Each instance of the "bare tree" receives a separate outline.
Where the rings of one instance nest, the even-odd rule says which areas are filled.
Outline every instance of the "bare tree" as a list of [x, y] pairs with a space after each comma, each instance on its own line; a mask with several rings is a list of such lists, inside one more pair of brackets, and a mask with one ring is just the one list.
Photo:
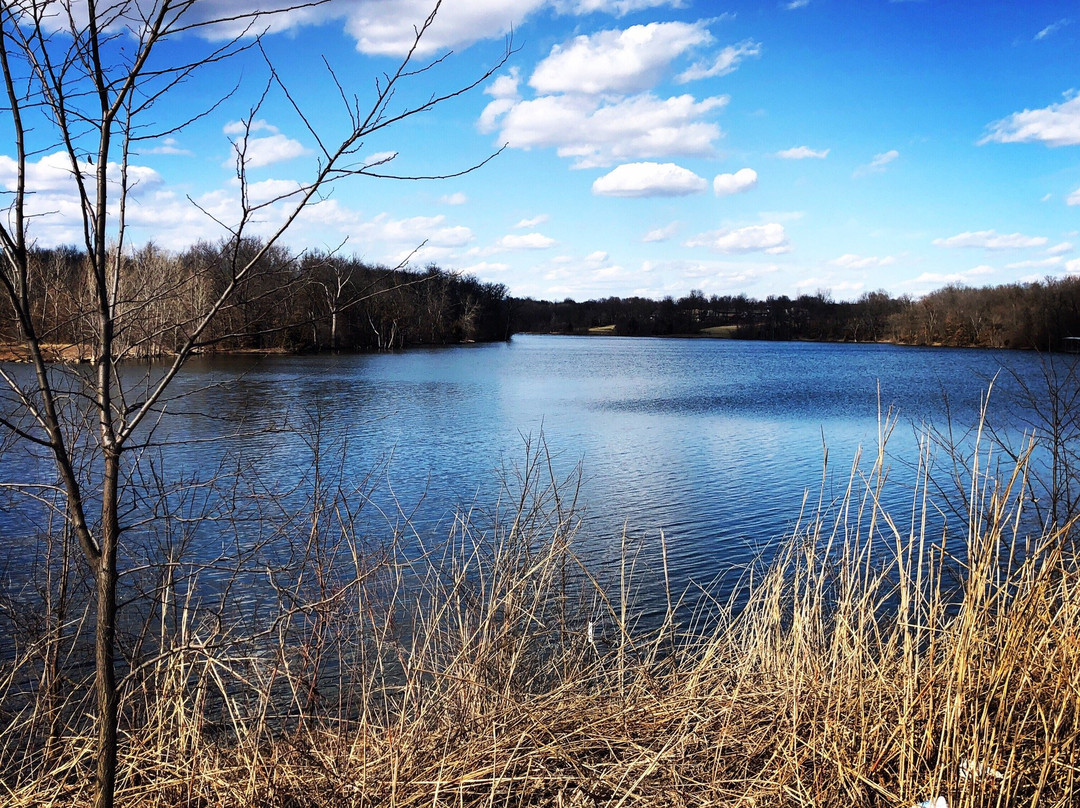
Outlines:
[[[166, 322], [160, 304], [170, 282], [158, 276], [152, 288], [135, 293], [127, 275], [138, 262], [129, 261], [127, 208], [134, 185], [131, 158], [140, 143], [173, 134], [213, 111], [216, 106], [181, 112], [179, 120], [165, 120], [164, 101], [196, 71], [211, 70], [242, 51], [259, 52], [262, 46], [253, 26], [263, 26], [259, 12], [208, 21], [194, 0], [87, 0], [14, 0], [0, 5], [0, 60], [6, 100], [3, 111], [17, 168], [16, 185], [7, 195], [6, 219], [0, 223], [0, 286], [33, 372], [27, 377], [0, 370], [19, 407], [0, 416], [3, 426], [20, 440], [47, 452], [57, 467], [58, 506], [91, 571], [95, 596], [96, 783], [97, 805], [106, 808], [114, 804], [119, 700], [116, 676], [118, 549], [122, 540], [121, 500], [132, 479], [130, 455], [141, 439], [139, 429], [157, 417], [171, 383], [210, 336], [212, 323], [240, 297], [263, 261], [303, 211], [339, 181], [358, 176], [389, 177], [383, 165], [364, 164], [356, 155], [366, 139], [466, 92], [490, 77], [510, 57], [510, 42], [491, 70], [410, 106], [395, 108], [395, 92], [408, 82], [419, 82], [446, 57], [417, 65], [418, 46], [435, 19], [439, 4], [415, 30], [413, 46], [392, 72], [381, 75], [367, 101], [349, 91], [328, 67], [328, 77], [340, 93], [344, 136], [333, 142], [322, 134], [324, 127], [306, 112], [268, 59], [267, 91], [251, 107], [234, 147], [241, 194], [234, 220], [226, 223], [225, 275], [222, 284], [176, 321]], [[61, 154], [76, 190], [85, 267], [86, 336], [92, 371], [87, 373], [49, 362], [46, 327], [34, 303], [31, 226], [60, 213], [35, 211], [30, 176], [32, 161], [55, 152]], [[280, 94], [292, 107], [317, 145], [318, 161], [307, 181], [269, 201], [256, 201], [249, 195], [247, 143], [262, 102], [272, 93]], [[125, 387], [117, 370], [130, 344], [158, 339], [167, 333], [175, 342], [175, 354], [166, 369], [134, 388]], [[210, 45], [188, 62], [174, 62], [179, 49], [163, 47], [168, 41], [224, 23], [249, 26], [236, 38]], [[252, 225], [274, 208], [280, 225], [253, 253], [246, 248]], [[150, 308], [150, 333], [135, 333], [132, 323]], [[92, 440], [72, 438], [84, 421], [94, 423]], [[444, 176], [455, 176], [481, 166], [485, 160]]]

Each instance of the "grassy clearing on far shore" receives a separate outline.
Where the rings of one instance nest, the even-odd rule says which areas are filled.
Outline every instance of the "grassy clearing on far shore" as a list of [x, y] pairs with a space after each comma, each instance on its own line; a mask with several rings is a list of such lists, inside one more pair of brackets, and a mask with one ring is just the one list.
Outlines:
[[[939, 534], [927, 528], [941, 504], [925, 463], [912, 479], [897, 483], [880, 450], [870, 470], [854, 468], [846, 492], [824, 491], [774, 558], [745, 574], [744, 600], [736, 606], [705, 601], [691, 619], [670, 592], [667, 617], [648, 631], [635, 629], [635, 550], [625, 538], [621, 563], [598, 580], [576, 559], [573, 489], [552, 480], [540, 455], [524, 471], [519, 496], [487, 524], [462, 514], [440, 547], [418, 547], [415, 539], [368, 555], [342, 515], [346, 498], [334, 491], [317, 500], [294, 568], [271, 575], [277, 606], [231, 623], [191, 594], [198, 581], [166, 581], [154, 592], [160, 606], [146, 629], [160, 645], [126, 680], [118, 801], [123, 805], [248, 808], [326, 806], [906, 806], [943, 794], [952, 806], [1075, 806], [1080, 728], [1080, 569], [1059, 530], [1031, 537], [1024, 532], [1025, 464], [1003, 478], [988, 474], [979, 452], [959, 480], [967, 494], [966, 516]], [[3, 805], [88, 805], [93, 737], [83, 683], [67, 682], [62, 702], [48, 702], [39, 686], [47, 636], [4, 667]], [[882, 490], [898, 483], [910, 486], [910, 506], [902, 515], [881, 510]]]
[[702, 329], [700, 333], [707, 336], [717, 338], [733, 338], [738, 328], [736, 325], [724, 325], [722, 326], [715, 326]]

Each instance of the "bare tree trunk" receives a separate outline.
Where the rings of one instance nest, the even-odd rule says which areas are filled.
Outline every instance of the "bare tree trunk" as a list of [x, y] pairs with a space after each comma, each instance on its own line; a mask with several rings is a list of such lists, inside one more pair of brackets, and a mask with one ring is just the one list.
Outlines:
[[97, 797], [96, 808], [113, 808], [115, 796], [118, 734], [119, 696], [116, 684], [115, 657], [117, 604], [116, 591], [118, 574], [117, 559], [119, 531], [118, 508], [120, 454], [115, 451], [108, 451], [105, 460], [105, 477], [103, 487], [101, 555], [95, 570], [96, 586], [96, 618], [95, 645], [96, 682], [98, 713]]
[[[0, 4], [0, 73], [5, 119], [3, 138], [11, 137], [17, 164], [15, 187], [4, 192], [5, 215], [0, 216], [0, 298], [7, 302], [33, 366], [32, 382], [0, 372], [25, 414], [10, 418], [0, 413], [0, 427], [16, 439], [50, 452], [66, 499], [68, 521], [94, 576], [96, 704], [97, 708], [96, 807], [111, 808], [115, 803], [120, 706], [116, 670], [119, 497], [134, 472], [121, 469], [121, 460], [139, 426], [160, 414], [168, 388], [192, 355], [214, 341], [215, 321], [226, 315], [300, 214], [346, 177], [380, 177], [380, 163], [357, 165], [353, 157], [366, 138], [476, 88], [505, 64], [512, 52], [510, 42], [492, 69], [410, 106], [391, 108], [398, 88], [443, 62], [439, 58], [420, 68], [413, 65], [422, 37], [433, 22], [440, 2], [415, 29], [415, 41], [394, 71], [384, 74], [366, 111], [328, 72], [343, 100], [344, 135], [335, 144], [320, 137], [271, 64], [268, 91], [277, 90], [322, 149], [306, 183], [271, 200], [255, 203], [249, 197], [247, 145], [263, 101], [252, 107], [234, 147], [241, 200], [236, 221], [227, 226], [228, 264], [221, 283], [200, 296], [197, 282], [192, 285], [193, 311], [173, 313], [175, 326], [156, 318], [182, 286], [148, 282], [150, 269], [126, 258], [126, 205], [132, 186], [128, 173], [132, 147], [181, 130], [207, 112], [180, 112], [180, 119], [158, 124], [159, 101], [192, 73], [258, 46], [258, 37], [245, 41], [249, 29], [194, 56], [162, 46], [166, 40], [183, 37], [188, 45], [215, 23], [255, 22], [267, 15], [257, 10], [211, 20], [196, 17], [194, 0], [150, 0], [144, 3], [54, 3], [49, 0], [30, 0]], [[71, 172], [88, 269], [87, 278], [73, 290], [51, 289], [42, 297], [32, 287], [27, 223], [35, 216], [72, 225], [66, 212], [32, 213], [28, 206], [31, 160], [50, 148], [55, 148]], [[77, 340], [91, 346], [97, 374], [75, 395], [54, 388], [55, 373], [45, 357], [44, 341], [57, 333], [38, 323], [51, 301], [72, 307], [70, 323]], [[146, 374], [143, 384], [127, 390], [116, 379], [116, 364], [134, 351], [157, 352], [159, 339], [172, 330], [177, 354], [161, 373]], [[276, 229], [250, 254], [244, 251], [248, 230], [271, 207], [281, 212]], [[101, 489], [100, 531], [89, 524], [84, 507], [96, 497], [81, 471], [88, 467]], [[96, 418], [99, 432], [85, 444], [68, 436]], [[492, 156], [463, 170], [429, 179], [466, 175]], [[322, 3], [301, 0], [272, 14]], [[337, 314], [344, 308], [335, 302], [332, 341], [337, 344]], [[110, 165], [119, 170], [119, 182], [110, 181]], [[338, 299], [346, 282], [338, 276]], [[144, 263], [155, 259], [147, 250]]]

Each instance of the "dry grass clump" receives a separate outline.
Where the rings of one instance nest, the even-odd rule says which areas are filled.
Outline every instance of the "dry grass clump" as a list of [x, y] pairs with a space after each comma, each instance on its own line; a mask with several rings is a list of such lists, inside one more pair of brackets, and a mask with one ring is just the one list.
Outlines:
[[[739, 605], [709, 603], [709, 620], [675, 603], [658, 628], [634, 630], [633, 552], [601, 582], [582, 566], [572, 551], [576, 521], [564, 487], [536, 481], [543, 464], [531, 464], [514, 507], [481, 530], [478, 516], [460, 516], [446, 543], [430, 549], [413, 536], [382, 556], [364, 557], [351, 534], [323, 508], [297, 565], [273, 577], [273, 608], [232, 621], [187, 595], [158, 609], [159, 650], [128, 675], [118, 799], [121, 805], [246, 808], [328, 806], [906, 806], [943, 794], [952, 806], [1070, 806], [1076, 804], [1080, 721], [1080, 571], [1062, 529], [1029, 534], [1024, 511], [1024, 463], [1003, 478], [989, 474], [979, 453], [967, 473], [967, 517], [954, 526], [933, 501], [928, 462], [915, 474], [905, 520], [882, 509], [886, 464], [881, 451], [869, 474], [854, 470], [846, 492], [822, 498], [772, 560], [747, 572]], [[88, 805], [92, 789], [92, 721], [78, 701], [68, 703], [60, 731], [46, 744], [38, 700], [20, 697], [18, 684], [40, 670], [29, 650], [5, 670], [8, 691], [1, 803], [8, 806]]]

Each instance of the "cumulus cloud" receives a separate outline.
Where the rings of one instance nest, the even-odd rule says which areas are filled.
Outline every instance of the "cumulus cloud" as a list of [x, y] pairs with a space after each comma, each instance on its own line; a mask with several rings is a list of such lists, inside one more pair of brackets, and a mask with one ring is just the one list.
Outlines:
[[1071, 145], [1080, 145], [1080, 95], [1076, 95], [1063, 102], [1039, 109], [1024, 109], [989, 125], [989, 133], [978, 142], [980, 146], [990, 142], [1008, 143], [1027, 142], [1041, 142], [1053, 147]]
[[383, 151], [381, 152], [376, 152], [363, 156], [361, 162], [364, 169], [380, 169], [398, 157], [398, 152], [394, 151]]
[[282, 134], [274, 134], [265, 137], [249, 139], [243, 154], [246, 165], [250, 168], [263, 167], [277, 163], [284, 162], [310, 153], [301, 143]]
[[893, 265], [896, 261], [895, 256], [887, 256], [883, 257], [873, 256], [863, 256], [855, 254], [845, 254], [828, 262], [830, 264], [845, 269], [862, 269], [882, 267]]
[[858, 177], [885, 171], [886, 166], [898, 159], [900, 155], [898, 151], [894, 149], [883, 153], [877, 154], [870, 163], [855, 169], [854, 176]]
[[675, 221], [664, 227], [653, 229], [646, 233], [642, 240], [644, 243], [654, 243], [666, 241], [673, 237], [679, 228], [679, 222]]
[[[357, 49], [364, 54], [403, 57], [415, 43], [415, 33], [432, 11], [432, 0], [344, 0], [296, 8], [291, 0], [201, 0], [193, 5], [187, 19], [192, 22], [228, 18], [232, 21], [202, 29], [201, 33], [212, 40], [250, 34], [251, 15], [261, 14], [253, 28], [259, 32], [286, 32], [307, 26], [338, 24], [355, 40]], [[560, 13], [579, 15], [602, 13], [620, 17], [633, 12], [663, 6], [681, 7], [681, 0], [470, 0], [466, 2], [444, 3], [417, 47], [417, 55], [423, 56], [466, 47], [482, 40], [501, 39], [536, 13], [553, 6]]]
[[[573, 168], [598, 168], [621, 163], [662, 158], [715, 156], [715, 144], [722, 132], [712, 117], [729, 102], [725, 95], [698, 99], [689, 93], [663, 99], [653, 89], [669, 74], [674, 62], [714, 42], [707, 26], [716, 20], [694, 22], [656, 22], [582, 35], [552, 47], [527, 80], [534, 97], [523, 98], [519, 74], [494, 82], [484, 91], [493, 97], [479, 117], [478, 128], [484, 132], [498, 132], [498, 143], [521, 149], [554, 148], [560, 156], [573, 159]], [[714, 59], [690, 69], [682, 78], [711, 75], [733, 69], [738, 60], [760, 49], [750, 41], [725, 49]]]
[[510, 269], [510, 265], [502, 262], [491, 262], [484, 261], [461, 268], [461, 271], [466, 274], [476, 276], [482, 278], [503, 273]]
[[784, 227], [777, 222], [760, 225], [752, 225], [734, 229], [723, 229], [700, 234], [686, 242], [687, 247], [706, 247], [724, 253], [739, 253], [762, 252], [777, 254], [788, 252], [790, 248]]
[[994, 274], [996, 270], [992, 266], [980, 265], [964, 272], [952, 273], [942, 273], [926, 272], [909, 281], [903, 282], [907, 285], [937, 285], [955, 283], [962, 283]]
[[498, 247], [508, 250], [540, 250], [549, 248], [556, 243], [554, 239], [537, 232], [525, 234], [509, 234], [501, 238], [497, 243]]
[[1033, 259], [1010, 263], [1005, 265], [1006, 270], [1007, 269], [1053, 268], [1060, 265], [1064, 260], [1064, 256], [1058, 255], [1042, 259]]
[[756, 187], [758, 179], [757, 172], [749, 168], [744, 168], [734, 173], [718, 174], [713, 181], [713, 188], [716, 196], [723, 196], [736, 194], [748, 191]]
[[1074, 245], [1070, 242], [1062, 242], [1052, 247], [1046, 249], [1046, 253], [1052, 255], [1060, 255], [1071, 251]]
[[1069, 195], [1066, 200], [1066, 204], [1070, 206], [1080, 206], [1080, 187]]
[[478, 128], [483, 132], [489, 132], [495, 130], [499, 118], [513, 108], [520, 99], [519, 88], [520, 77], [518, 68], [514, 67], [508, 73], [498, 77], [494, 82], [484, 89], [485, 94], [492, 96], [494, 100], [487, 104], [478, 121]]
[[550, 218], [548, 214], [541, 214], [534, 217], [521, 220], [513, 226], [516, 229], [531, 229], [547, 222]]
[[672, 61], [687, 50], [711, 41], [711, 35], [702, 23], [665, 22], [633, 26], [624, 30], [607, 30], [576, 38], [566, 45], [555, 45], [548, 56], [538, 64], [529, 80], [530, 85], [540, 94], [575, 93], [594, 95], [606, 93], [631, 94], [641, 92], [654, 86], [662, 77]]
[[181, 147], [176, 139], [171, 137], [162, 138], [161, 144], [142, 152], [148, 154], [176, 156], [194, 156], [191, 150]]
[[592, 190], [595, 195], [622, 197], [684, 196], [699, 193], [706, 189], [708, 181], [689, 170], [672, 163], [638, 162], [620, 165], [607, 174], [599, 178], [593, 183]]
[[[229, 122], [223, 129], [224, 133], [232, 139], [234, 155], [223, 163], [223, 167], [229, 168], [235, 166], [237, 157], [242, 154], [246, 167], [251, 168], [258, 168], [293, 159], [310, 153], [301, 143], [284, 135], [275, 127], [263, 120], [253, 121], [249, 129], [242, 121]], [[257, 132], [267, 132], [267, 135], [256, 137], [251, 136]]]
[[[83, 237], [81, 226], [81, 204], [70, 159], [65, 153], [57, 152], [26, 163], [25, 178], [27, 191], [26, 209], [31, 237], [43, 246], [81, 242]], [[133, 164], [127, 167], [129, 205], [128, 214], [132, 218], [138, 215], [140, 206], [152, 205], [163, 186], [162, 177], [150, 167]], [[5, 155], [0, 155], [0, 188], [11, 193], [17, 189], [19, 169], [17, 161]], [[118, 199], [121, 180], [121, 165], [110, 162], [106, 168], [107, 181], [114, 199]], [[79, 161], [77, 167], [79, 171], [93, 177], [98, 167], [88, 162]], [[118, 210], [109, 210], [110, 216], [117, 216]]]
[[542, 147], [555, 148], [560, 156], [574, 159], [573, 168], [596, 168], [627, 160], [679, 156], [709, 157], [715, 154], [714, 143], [720, 136], [719, 126], [704, 119], [712, 112], [725, 106], [729, 100], [726, 96], [706, 98], [699, 101], [689, 94], [663, 99], [647, 93], [609, 101], [583, 96], [545, 96], [516, 103], [500, 117], [499, 139], [514, 148], [527, 149]]
[[710, 61], [696, 63], [678, 75], [677, 81], [684, 83], [702, 79], [727, 75], [736, 70], [745, 57], [758, 57], [762, 49], [760, 44], [752, 40], [744, 40], [743, 42], [723, 48], [717, 56]]
[[555, 7], [564, 13], [573, 13], [581, 15], [598, 12], [622, 16], [638, 11], [664, 6], [681, 7], [685, 4], [682, 0], [556, 0]]
[[[780, 271], [780, 267], [773, 263], [762, 263], [744, 259], [737, 261], [709, 260], [670, 260], [642, 263], [641, 272], [656, 279], [650, 287], [640, 290], [641, 294], [656, 298], [669, 293], [682, 294], [689, 288], [698, 288], [709, 294], [743, 293], [752, 291], [760, 281]], [[667, 281], [661, 286], [661, 280]]]
[[806, 146], [799, 146], [777, 152], [776, 156], [782, 159], [794, 160], [811, 159], [825, 159], [828, 155], [831, 149], [818, 150], [814, 150]]
[[473, 238], [473, 233], [469, 227], [448, 225], [445, 216], [423, 217], [423, 216], [395, 219], [385, 212], [371, 220], [355, 225], [353, 232], [356, 238], [364, 242], [388, 242], [397, 244], [416, 245], [427, 242], [428, 247], [460, 247], [470, 242]]
[[502, 98], [517, 98], [519, 94], [520, 70], [517, 66], [511, 68], [508, 72], [498, 76], [493, 82], [484, 89], [484, 93], [497, 99]]
[[980, 248], [992, 250], [1018, 249], [1045, 246], [1049, 240], [1045, 237], [1032, 237], [1020, 233], [1004, 234], [998, 234], [994, 229], [985, 231], [965, 232], [946, 238], [939, 238], [932, 241], [935, 246], [947, 248]]
[[[421, 40], [417, 52], [422, 55], [442, 52], [457, 47], [467, 46], [485, 39], [500, 38], [509, 33], [514, 25], [546, 5], [545, 0], [470, 0], [470, 2], [447, 3], [441, 7], [432, 25]], [[344, 16], [345, 29], [356, 41], [358, 50], [367, 54], [403, 56], [415, 42], [415, 29], [431, 14], [431, 0], [397, 0], [391, 3], [354, 0], [341, 6]], [[334, 4], [329, 4], [328, 15], [333, 12]]]

